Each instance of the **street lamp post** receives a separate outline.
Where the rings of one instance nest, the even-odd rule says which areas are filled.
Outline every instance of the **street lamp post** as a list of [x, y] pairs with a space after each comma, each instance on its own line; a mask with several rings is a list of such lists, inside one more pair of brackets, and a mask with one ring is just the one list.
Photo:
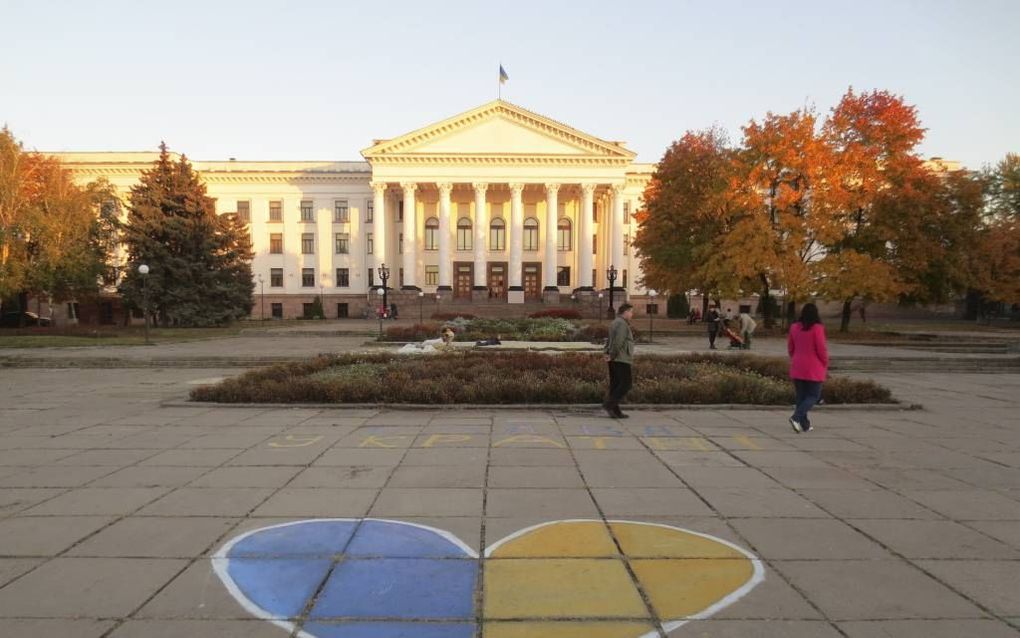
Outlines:
[[390, 276], [390, 269], [385, 264], [381, 264], [378, 270], [380, 278], [382, 282], [382, 312], [380, 312], [380, 318], [384, 315], [388, 307], [387, 302], [387, 282]]
[[423, 324], [423, 304], [424, 292], [419, 290], [418, 294], [419, 302], [419, 324]]
[[149, 311], [147, 285], [147, 280], [150, 269], [146, 264], [142, 264], [138, 267], [138, 271], [142, 279], [143, 305], [144, 323], [144, 337], [146, 346], [150, 344], [149, 335]]
[[602, 301], [604, 296], [602, 292], [599, 292], [597, 296], [598, 298], [598, 314], [597, 318], [600, 319], [603, 317], [602, 308]]
[[264, 326], [264, 282], [263, 277], [260, 273], [258, 276], [258, 280], [260, 287], [260, 321]]
[[[382, 340], [383, 330], [383, 314], [378, 312], [379, 330], [379, 339]], [[380, 289], [382, 290], [377, 290], [377, 294], [381, 296], [385, 296], [385, 289]]]
[[653, 319], [654, 315], [657, 311], [657, 304], [654, 302], [658, 294], [656, 290], [650, 288], [648, 295], [652, 301], [648, 308], [649, 324], [649, 343], [652, 343], [653, 339]]
[[607, 271], [607, 278], [609, 282], [609, 296], [608, 315], [612, 316], [615, 312], [614, 303], [614, 292], [615, 282], [617, 278], [618, 272], [614, 265], [611, 265]]

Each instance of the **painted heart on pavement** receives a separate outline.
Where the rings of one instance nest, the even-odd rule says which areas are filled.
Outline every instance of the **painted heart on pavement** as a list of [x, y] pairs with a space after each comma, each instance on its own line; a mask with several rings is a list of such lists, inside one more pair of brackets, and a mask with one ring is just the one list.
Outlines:
[[764, 579], [761, 562], [746, 550], [716, 537], [666, 525], [628, 521], [574, 520], [554, 521], [523, 529], [488, 547], [483, 558], [450, 532], [412, 523], [379, 519], [314, 519], [274, 525], [247, 532], [229, 541], [212, 559], [215, 570], [232, 595], [252, 614], [275, 624], [303, 638], [474, 638], [478, 621], [482, 620], [484, 638], [651, 638], [693, 619], [706, 618], [739, 599]]

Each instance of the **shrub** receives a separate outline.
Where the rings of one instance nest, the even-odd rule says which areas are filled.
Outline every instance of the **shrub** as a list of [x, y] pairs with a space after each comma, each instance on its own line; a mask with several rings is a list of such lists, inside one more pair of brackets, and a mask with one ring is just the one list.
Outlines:
[[608, 337], [608, 326], [603, 323], [583, 325], [574, 333], [575, 340], [582, 341], [587, 341], [593, 343], [600, 343], [605, 341]]
[[529, 318], [535, 319], [540, 318], [556, 318], [578, 320], [582, 318], [580, 311], [570, 308], [550, 308], [533, 313], [529, 315]]
[[453, 320], [458, 318], [467, 319], [476, 319], [475, 315], [468, 313], [435, 312], [431, 315], [431, 319], [435, 320], [446, 321]]
[[686, 319], [690, 311], [687, 297], [683, 294], [676, 294], [668, 296], [667, 307], [667, 318], [681, 318]]
[[409, 326], [393, 326], [386, 328], [385, 335], [385, 339], [389, 341], [421, 341], [425, 339], [431, 339], [438, 338], [441, 328], [440, 324], [434, 323], [416, 324]]

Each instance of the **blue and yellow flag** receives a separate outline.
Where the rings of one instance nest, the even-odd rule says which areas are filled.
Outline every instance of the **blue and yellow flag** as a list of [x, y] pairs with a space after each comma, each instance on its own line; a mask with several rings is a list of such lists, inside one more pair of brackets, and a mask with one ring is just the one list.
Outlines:
[[509, 79], [508, 75], [500, 63], [499, 70], [499, 80], [500, 84], [506, 83]]

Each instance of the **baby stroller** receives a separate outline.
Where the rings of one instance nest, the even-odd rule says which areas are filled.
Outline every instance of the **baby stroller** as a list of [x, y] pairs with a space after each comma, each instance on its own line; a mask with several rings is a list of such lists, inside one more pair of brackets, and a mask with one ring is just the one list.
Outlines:
[[745, 340], [736, 332], [732, 328], [732, 321], [728, 320], [724, 320], [723, 323], [722, 334], [730, 339], [729, 349], [742, 349]]

